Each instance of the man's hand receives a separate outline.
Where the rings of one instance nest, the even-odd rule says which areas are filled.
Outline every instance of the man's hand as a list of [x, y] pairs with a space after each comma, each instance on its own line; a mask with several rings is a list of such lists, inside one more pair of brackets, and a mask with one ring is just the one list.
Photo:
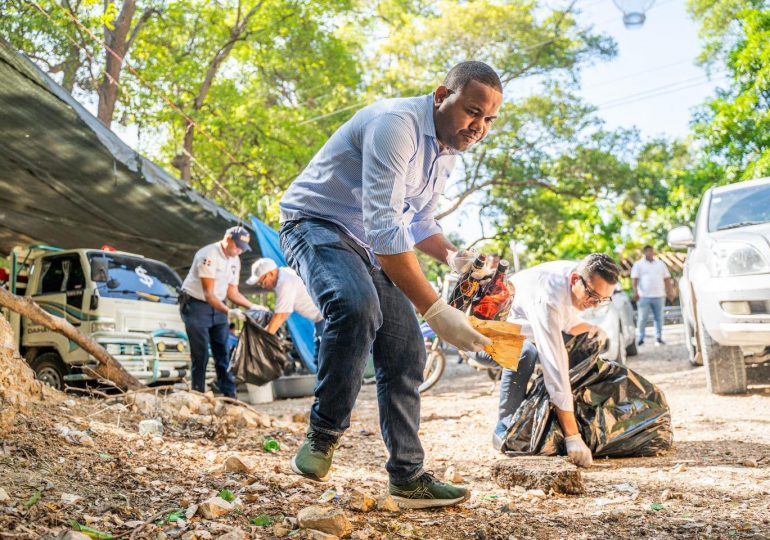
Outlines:
[[638, 302], [640, 298], [640, 296], [637, 291], [634, 291], [633, 296], [633, 300], [634, 302]]
[[588, 333], [588, 339], [594, 339], [597, 341], [600, 348], [601, 349], [607, 341], [608, 337], [605, 331], [598, 326], [592, 325]]
[[475, 252], [468, 250], [457, 251], [449, 252], [447, 259], [447, 264], [451, 267], [453, 271], [460, 275], [464, 274], [471, 266], [477, 255]]
[[565, 438], [567, 452], [569, 461], [578, 466], [587, 468], [591, 466], [593, 462], [591, 451], [584, 442], [580, 434], [576, 434]]
[[238, 320], [244, 321], [246, 320], [246, 316], [244, 312], [239, 309], [235, 308], [234, 309], [230, 309], [228, 312], [228, 317], [233, 318], [240, 319]]
[[469, 323], [465, 314], [459, 310], [448, 305], [443, 299], [439, 299], [427, 310], [423, 316], [426, 321], [441, 339], [463, 351], [470, 351], [477, 352], [483, 350], [483, 347], [492, 343], [490, 339], [477, 332]]
[[271, 310], [267, 307], [260, 304], [256, 304], [252, 303], [248, 308], [248, 310], [249, 310], [270, 311]]

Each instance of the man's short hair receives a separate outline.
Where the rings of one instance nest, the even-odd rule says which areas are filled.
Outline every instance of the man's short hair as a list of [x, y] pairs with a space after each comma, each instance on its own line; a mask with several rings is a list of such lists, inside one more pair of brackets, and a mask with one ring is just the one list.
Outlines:
[[645, 245], [643, 249], [643, 251], [652, 250], [654, 249], [653, 246], [649, 245]]
[[605, 254], [597, 253], [593, 253], [584, 258], [579, 264], [576, 271], [584, 278], [590, 280], [593, 276], [598, 275], [610, 285], [614, 285], [619, 281], [620, 273], [620, 269], [611, 257]]
[[502, 93], [503, 87], [498, 75], [489, 65], [479, 61], [466, 61], [456, 65], [448, 72], [442, 86], [459, 93], [470, 81], [474, 80], [491, 87]]

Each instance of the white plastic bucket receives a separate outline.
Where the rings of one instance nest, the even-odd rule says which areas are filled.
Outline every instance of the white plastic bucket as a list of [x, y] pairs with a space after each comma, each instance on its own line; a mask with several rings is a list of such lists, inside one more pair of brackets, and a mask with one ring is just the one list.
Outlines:
[[263, 385], [257, 385], [246, 383], [246, 384], [250, 404], [268, 403], [273, 401], [273, 388], [272, 381]]

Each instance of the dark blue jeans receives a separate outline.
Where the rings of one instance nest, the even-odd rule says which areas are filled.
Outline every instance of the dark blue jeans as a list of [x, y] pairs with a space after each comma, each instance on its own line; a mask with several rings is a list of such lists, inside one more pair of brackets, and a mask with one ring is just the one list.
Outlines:
[[220, 390], [226, 397], [236, 397], [236, 389], [233, 375], [229, 372], [228, 323], [227, 316], [213, 308], [209, 303], [190, 298], [181, 313], [189, 341], [192, 360], [192, 389], [201, 392], [206, 392], [205, 379], [210, 347], [214, 360]]
[[398, 484], [409, 482], [423, 473], [424, 452], [418, 436], [420, 416], [420, 399], [418, 388], [422, 381], [426, 355], [423, 339], [412, 304], [382, 271], [372, 266], [364, 250], [358, 246], [335, 225], [323, 220], [310, 219], [285, 223], [280, 232], [281, 246], [287, 261], [302, 278], [312, 298], [321, 311], [325, 321], [318, 357], [318, 379], [309, 422], [314, 430], [339, 436], [349, 427], [351, 413], [362, 384], [363, 373], [371, 350], [374, 358], [381, 432], [390, 454], [386, 466], [392, 482]]
[[[538, 359], [538, 353], [534, 344], [526, 339], [522, 348], [518, 369], [514, 371], [504, 368], [502, 372], [499, 402], [498, 422], [495, 427], [495, 434], [503, 439], [509, 428], [514, 414], [525, 398], [528, 382], [531, 377]], [[483, 365], [491, 367], [500, 367], [485, 351], [476, 355], [477, 361]]]

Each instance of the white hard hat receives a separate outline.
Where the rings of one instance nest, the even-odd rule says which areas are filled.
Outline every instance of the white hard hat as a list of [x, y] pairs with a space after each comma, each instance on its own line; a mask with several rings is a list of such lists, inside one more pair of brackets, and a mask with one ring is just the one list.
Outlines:
[[251, 271], [251, 275], [246, 282], [247, 285], [254, 285], [267, 273], [278, 268], [277, 264], [272, 259], [266, 258], [260, 258], [252, 264]]

